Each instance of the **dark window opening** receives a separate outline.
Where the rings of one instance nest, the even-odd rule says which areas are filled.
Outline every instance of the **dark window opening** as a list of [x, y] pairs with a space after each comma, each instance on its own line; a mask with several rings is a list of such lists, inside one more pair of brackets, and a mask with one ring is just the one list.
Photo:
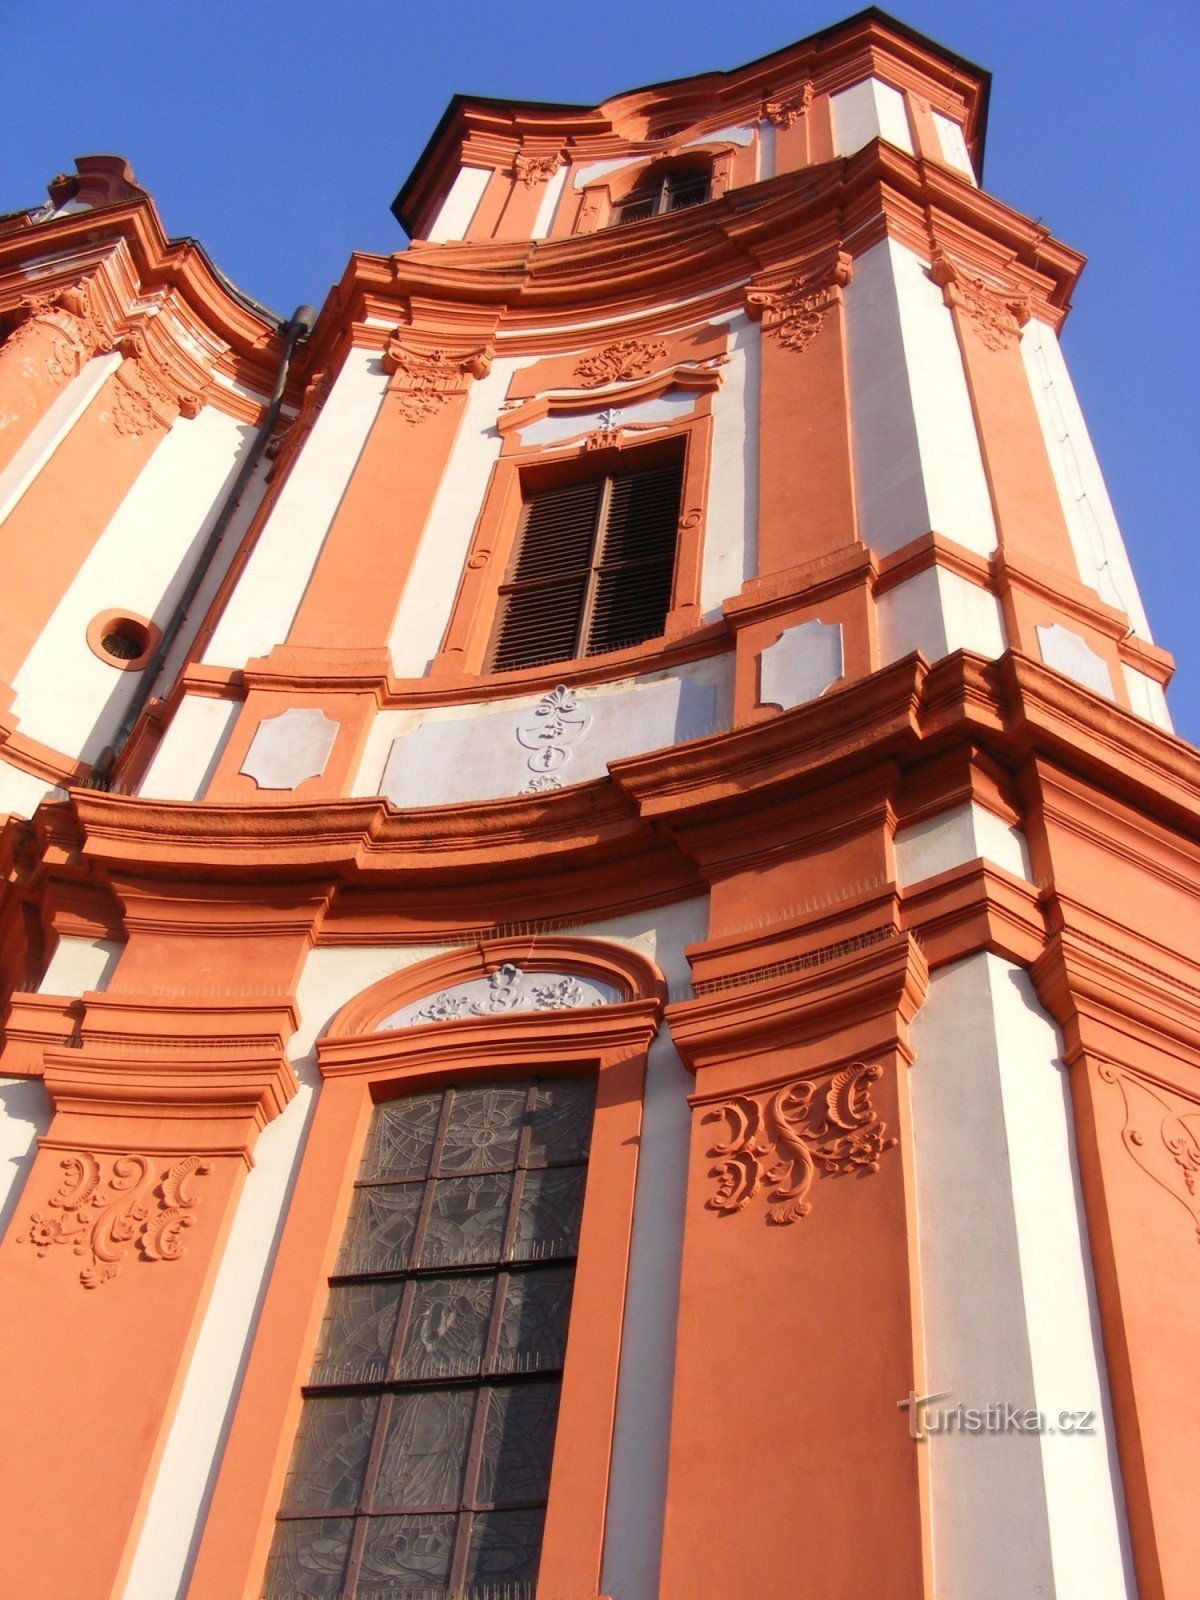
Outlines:
[[611, 225], [621, 225], [688, 208], [706, 202], [711, 196], [711, 173], [706, 169], [687, 170], [652, 173], [612, 209]]
[[533, 1600], [551, 1464], [595, 1092], [594, 1080], [557, 1078], [442, 1089], [377, 1106], [336, 1269], [276, 1528], [265, 1593], [272, 1600]]
[[501, 592], [500, 612], [490, 669], [499, 672], [615, 651], [662, 635], [671, 599], [682, 480], [682, 461], [546, 488], [527, 495], [518, 536], [516, 556]]

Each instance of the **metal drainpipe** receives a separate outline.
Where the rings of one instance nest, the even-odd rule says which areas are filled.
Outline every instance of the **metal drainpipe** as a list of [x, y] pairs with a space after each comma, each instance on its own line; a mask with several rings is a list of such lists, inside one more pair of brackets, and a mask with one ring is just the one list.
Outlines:
[[192, 605], [267, 444], [281, 408], [285, 386], [297, 343], [310, 333], [317, 317], [313, 308], [303, 304], [296, 309], [290, 322], [280, 330], [284, 333], [284, 349], [268, 409], [250, 451], [224, 501], [219, 514], [153, 654], [140, 676], [138, 687], [111, 742], [102, 750], [84, 784], [86, 788], [108, 791], [117, 762], [151, 696], [161, 670], [189, 614]]

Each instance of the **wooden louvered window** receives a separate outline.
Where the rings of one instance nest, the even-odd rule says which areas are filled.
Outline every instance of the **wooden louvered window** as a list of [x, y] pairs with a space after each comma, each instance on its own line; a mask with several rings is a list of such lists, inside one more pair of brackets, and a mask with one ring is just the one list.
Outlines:
[[671, 600], [683, 467], [677, 461], [643, 470], [548, 487], [526, 495], [513, 565], [501, 592], [501, 605], [490, 670], [499, 672], [619, 650], [661, 635]]
[[684, 209], [706, 202], [711, 194], [711, 174], [707, 170], [688, 169], [680, 171], [653, 172], [614, 208], [610, 225], [620, 225]]

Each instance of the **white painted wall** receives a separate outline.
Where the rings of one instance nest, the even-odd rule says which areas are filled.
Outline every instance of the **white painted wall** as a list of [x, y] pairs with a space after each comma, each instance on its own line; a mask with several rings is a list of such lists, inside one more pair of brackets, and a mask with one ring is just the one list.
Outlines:
[[464, 238], [492, 174], [492, 169], [463, 166], [459, 171], [450, 190], [440, 208], [427, 236], [430, 242], [445, 242], [459, 240]]
[[934, 110], [931, 116], [936, 128], [943, 158], [946, 164], [963, 174], [973, 184], [977, 182], [962, 128], [958, 123]]
[[532, 235], [533, 239], [542, 239], [549, 234], [558, 205], [565, 187], [568, 167], [563, 164], [552, 176], [545, 185], [534, 222]]
[[617, 427], [660, 423], [667, 426], [691, 415], [695, 411], [699, 396], [696, 391], [672, 387], [656, 397], [622, 404], [619, 393], [607, 394], [598, 399], [596, 409], [589, 411], [564, 411], [551, 409], [550, 413], [517, 429], [523, 445], [552, 445], [562, 440], [604, 429], [606, 420]]
[[708, 504], [704, 530], [700, 602], [702, 623], [720, 619], [723, 601], [738, 594], [744, 582], [757, 574], [758, 548], [758, 453], [760, 398], [760, 325], [741, 313], [729, 319], [728, 363], [722, 368], [723, 379], [712, 401], [713, 432]]
[[894, 839], [896, 882], [903, 889], [970, 861], [983, 858], [1032, 883], [1032, 877], [1026, 841], [1021, 830], [975, 802], [967, 802], [898, 830]]
[[920, 257], [889, 238], [856, 259], [854, 276], [845, 291], [855, 467], [861, 538], [879, 555], [891, 552], [932, 529], [983, 555], [996, 548], [996, 530], [959, 347], [948, 307]]
[[[141, 679], [139, 674], [121, 671], [96, 656], [86, 641], [87, 626], [100, 611], [123, 608], [165, 626], [220, 509], [224, 492], [238, 471], [256, 430], [210, 407], [194, 419], [179, 417], [155, 450], [65, 592], [15, 678], [15, 710], [23, 733], [73, 757], [93, 760], [112, 736]], [[236, 543], [236, 529], [225, 537], [229, 554]]]
[[732, 718], [732, 655], [725, 654], [639, 678], [583, 687], [575, 691], [576, 710], [568, 714], [567, 736], [554, 742], [565, 752], [557, 765], [545, 769], [538, 764], [537, 751], [544, 748], [529, 731], [538, 727], [537, 707], [544, 695], [418, 711], [387, 711], [376, 715], [351, 793], [383, 794], [397, 806], [408, 808], [506, 796], [528, 791], [535, 778], [551, 773], [562, 787], [605, 776], [609, 762], [706, 735], [729, 726]]
[[1149, 626], [1101, 470], [1055, 332], [1034, 318], [1023, 329], [1020, 346], [1082, 583], [1095, 590], [1104, 600], [1125, 612], [1135, 633], [1150, 641]]
[[20, 1214], [21, 1198], [27, 1175], [37, 1153], [36, 1139], [48, 1131], [53, 1114], [42, 1080], [38, 1078], [0, 1078], [0, 1237]]
[[422, 677], [440, 646], [493, 465], [499, 455], [501, 440], [495, 422], [513, 374], [537, 358], [497, 358], [487, 376], [470, 384], [463, 419], [420, 541], [409, 579], [400, 600], [389, 640], [396, 674], [401, 677]]
[[766, 119], [759, 121], [758, 127], [759, 135], [757, 147], [757, 181], [765, 181], [776, 176], [776, 127]]
[[[210, 1501], [213, 1467], [224, 1447], [280, 1227], [295, 1179], [318, 1087], [314, 1042], [343, 1004], [375, 981], [440, 952], [441, 947], [356, 947], [318, 947], [309, 954], [297, 989], [301, 1023], [288, 1048], [301, 1088], [284, 1113], [263, 1131], [244, 1187], [152, 1491], [143, 1529], [121, 1600], [174, 1600], [186, 1587], [194, 1554], [194, 1541]], [[691, 1082], [664, 1031], [650, 1052], [623, 1341], [607, 1528], [605, 1591], [615, 1600], [655, 1600], [665, 1494], [671, 1375], [663, 1355], [674, 1347], [690, 1117], [685, 1097]], [[688, 967], [683, 948], [706, 932], [706, 903], [700, 900], [571, 930], [578, 935], [610, 939], [656, 960], [675, 993], [686, 992]]]
[[993, 595], [953, 571], [933, 566], [875, 597], [880, 666], [918, 649], [930, 662], [961, 648], [995, 659], [1008, 647], [999, 602]]
[[903, 95], [897, 90], [875, 78], [869, 78], [830, 97], [835, 153], [839, 156], [850, 156], [878, 136], [912, 155], [913, 148]]
[[58, 799], [63, 797], [63, 791], [59, 789], [49, 780], [27, 772], [0, 758], [0, 819], [10, 814], [31, 817], [43, 799], [51, 798]]
[[38, 987], [38, 992], [44, 994], [77, 997], [87, 992], [100, 992], [106, 988], [124, 947], [120, 941], [87, 938], [76, 936], [60, 936], [50, 961]]
[[122, 358], [118, 352], [92, 358], [75, 377], [66, 384], [0, 475], [0, 523], [7, 517], [23, 493], [88, 406], [109, 375], [121, 364]]
[[910, 1074], [927, 1392], [946, 1396], [938, 1405], [980, 1408], [1006, 1404], [1043, 1411], [1056, 1426], [1062, 1410], [1094, 1412], [1094, 1434], [938, 1433], [916, 1447], [929, 1452], [935, 1585], [938, 1595], [1004, 1600], [1020, 1595], [1057, 1595], [1060, 1600], [1116, 1600], [1133, 1595], [1120, 1482], [1108, 1413], [1107, 1386], [1073, 1141], [1068, 1087], [1056, 1029], [1039, 1005], [1027, 973], [994, 955], [982, 953], [936, 971], [911, 1033], [917, 1058]]
[[1163, 688], [1155, 679], [1123, 663], [1121, 668], [1132, 708], [1135, 713], [1168, 732], [1174, 731]]
[[171, 800], [202, 800], [241, 708], [241, 702], [187, 694], [181, 702], [158, 747], [138, 791], [143, 797]]
[[209, 663], [241, 668], [249, 658], [264, 656], [286, 639], [322, 545], [381, 404], [387, 381], [377, 352], [352, 349], [258, 539], [203, 657]]

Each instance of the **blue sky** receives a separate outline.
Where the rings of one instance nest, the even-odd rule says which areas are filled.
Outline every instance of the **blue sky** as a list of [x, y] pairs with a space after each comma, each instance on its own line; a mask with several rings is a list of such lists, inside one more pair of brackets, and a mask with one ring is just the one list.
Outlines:
[[[303, 300], [319, 306], [353, 250], [392, 251], [404, 240], [387, 208], [453, 93], [594, 103], [624, 88], [745, 62], [805, 36], [857, 9], [828, 0], [680, 0], [482, 4], [459, 0], [419, 6], [410, 0], [109, 0], [104, 4], [8, 2], [0, 16], [0, 57], [6, 64], [0, 212], [39, 203], [49, 179], [83, 153], [122, 153], [154, 196], [168, 233], [195, 235], [238, 286], [285, 314]], [[1180, 672], [1168, 697], [1181, 735], [1200, 741], [1200, 671], [1194, 481], [1198, 453], [1195, 152], [1200, 146], [1195, 67], [1200, 56], [1200, 9], [1193, 0], [1037, 0], [892, 0], [896, 16], [994, 73], [984, 186], [1090, 257], [1063, 340], [1157, 639], [1176, 654]]]

